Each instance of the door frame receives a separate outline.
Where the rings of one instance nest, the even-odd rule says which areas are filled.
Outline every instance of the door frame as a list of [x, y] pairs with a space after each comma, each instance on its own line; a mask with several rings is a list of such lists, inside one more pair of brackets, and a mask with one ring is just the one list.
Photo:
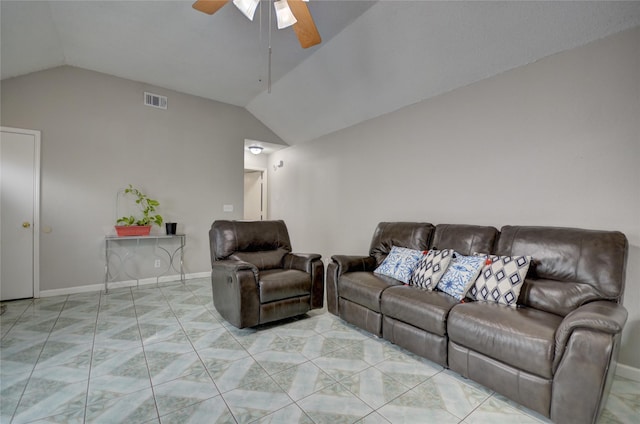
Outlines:
[[[268, 220], [268, 195], [267, 197], [268, 182], [267, 184], [268, 179], [267, 168], [256, 167], [254, 166], [244, 167], [244, 171], [248, 171], [261, 172], [262, 176], [262, 204], [263, 212], [262, 216], [263, 216], [262, 220]], [[244, 201], [244, 197], [245, 193], [243, 188], [243, 203]]]
[[33, 298], [40, 298], [40, 269], [39, 265], [40, 249], [39, 237], [40, 231], [40, 176], [41, 132], [37, 130], [32, 130], [17, 128], [1, 126], [0, 132], [13, 133], [33, 136], [35, 144], [34, 149], [34, 176], [33, 199], [34, 210], [33, 211], [33, 233], [32, 231], [33, 243]]

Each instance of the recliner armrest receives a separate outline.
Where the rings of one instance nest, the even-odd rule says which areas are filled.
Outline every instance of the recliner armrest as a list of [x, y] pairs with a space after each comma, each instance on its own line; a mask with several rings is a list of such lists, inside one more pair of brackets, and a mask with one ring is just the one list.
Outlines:
[[256, 266], [248, 262], [237, 260], [217, 260], [212, 263], [212, 270], [231, 273], [236, 273], [242, 270], [251, 270], [257, 279], [259, 271]]
[[371, 256], [361, 256], [339, 255], [335, 255], [330, 258], [338, 265], [338, 275], [341, 275], [347, 272], [359, 272], [374, 271], [376, 267], [377, 263], [375, 258]]
[[310, 303], [311, 309], [315, 309], [322, 308], [324, 304], [324, 264], [321, 259], [321, 255], [317, 254], [305, 254], [289, 253], [284, 256], [283, 265], [283, 269], [292, 269], [302, 271], [308, 273], [311, 279], [311, 296]]
[[294, 269], [302, 271], [309, 273], [312, 271], [312, 263], [317, 260], [321, 260], [321, 255], [317, 254], [309, 254], [289, 253], [285, 255], [283, 262], [283, 268], [288, 269]]
[[622, 332], [623, 327], [626, 322], [628, 314], [627, 310], [621, 305], [610, 301], [596, 301], [584, 305], [574, 310], [565, 317], [556, 331], [555, 338], [555, 352], [553, 370], [556, 370], [562, 358], [568, 342], [575, 329], [585, 329], [614, 335]]

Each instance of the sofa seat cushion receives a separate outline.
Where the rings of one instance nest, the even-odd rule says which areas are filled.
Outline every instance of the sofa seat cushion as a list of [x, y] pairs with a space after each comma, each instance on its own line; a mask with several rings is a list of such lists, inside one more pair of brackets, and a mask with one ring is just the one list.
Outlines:
[[563, 318], [543, 311], [525, 307], [515, 309], [504, 305], [479, 302], [456, 305], [450, 312], [447, 327], [448, 334], [451, 341], [494, 359], [544, 378], [553, 378], [552, 368], [555, 345], [555, 333]]
[[311, 280], [310, 275], [302, 271], [289, 269], [285, 270], [278, 270], [260, 271], [259, 279], [260, 302], [265, 303], [305, 295], [309, 295], [311, 291]]
[[382, 292], [386, 289], [392, 286], [402, 285], [402, 283], [395, 279], [387, 276], [375, 274], [371, 272], [353, 272], [344, 274], [339, 278], [338, 288], [339, 296], [350, 301], [358, 304], [376, 312], [380, 312], [380, 300]]
[[450, 311], [458, 302], [456, 299], [441, 292], [423, 290], [412, 286], [396, 286], [385, 290], [382, 295], [381, 310], [384, 315], [406, 323], [426, 331], [442, 336], [446, 335], [446, 324], [448, 315]]

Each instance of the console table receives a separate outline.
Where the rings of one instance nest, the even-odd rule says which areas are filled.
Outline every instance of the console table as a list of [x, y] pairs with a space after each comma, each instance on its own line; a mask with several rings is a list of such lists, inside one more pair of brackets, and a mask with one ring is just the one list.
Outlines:
[[[185, 274], [183, 265], [184, 253], [184, 248], [186, 244], [186, 234], [176, 234], [174, 235], [159, 235], [137, 236], [105, 236], [105, 292], [108, 292], [108, 282], [118, 281], [118, 278], [122, 273], [131, 279], [135, 279], [138, 286], [140, 278], [140, 275], [131, 275], [126, 269], [125, 264], [136, 257], [141, 241], [145, 241], [150, 240], [154, 242], [154, 251], [159, 250], [165, 254], [168, 260], [168, 266], [162, 273], [156, 276], [156, 283], [158, 283], [160, 277], [168, 273], [173, 269], [180, 274], [180, 279], [184, 284], [185, 280]], [[119, 265], [112, 276], [111, 263], [112, 256], [118, 259]], [[124, 254], [120, 254], [114, 247], [115, 244], [120, 244], [124, 246]], [[179, 258], [179, 268], [178, 270], [176, 262]], [[175, 240], [178, 243], [171, 243]], [[177, 245], [173, 248], [172, 244]]]

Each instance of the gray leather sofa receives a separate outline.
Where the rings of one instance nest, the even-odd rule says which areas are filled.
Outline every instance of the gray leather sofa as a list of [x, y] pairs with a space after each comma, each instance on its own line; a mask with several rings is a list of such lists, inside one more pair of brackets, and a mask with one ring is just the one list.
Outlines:
[[287, 227], [283, 221], [236, 221], [220, 220], [213, 223], [209, 232], [212, 269], [212, 289], [214, 306], [225, 319], [238, 328], [250, 327], [303, 314], [310, 310], [324, 307], [324, 266], [319, 254], [293, 254]]
[[[622, 330], [627, 318], [627, 311], [621, 304], [624, 286], [628, 241], [622, 233], [569, 228], [506, 226], [501, 229], [483, 226], [418, 223], [382, 223], [375, 229], [368, 256], [333, 256], [327, 270], [327, 309], [344, 320], [457, 372], [559, 423], [594, 423], [599, 416], [606, 400], [615, 369]], [[442, 292], [426, 291], [374, 273], [394, 245], [419, 250], [432, 248], [453, 249], [464, 255], [485, 252], [508, 256], [530, 255], [533, 259], [515, 308], [495, 303], [479, 302], [459, 302]]]

